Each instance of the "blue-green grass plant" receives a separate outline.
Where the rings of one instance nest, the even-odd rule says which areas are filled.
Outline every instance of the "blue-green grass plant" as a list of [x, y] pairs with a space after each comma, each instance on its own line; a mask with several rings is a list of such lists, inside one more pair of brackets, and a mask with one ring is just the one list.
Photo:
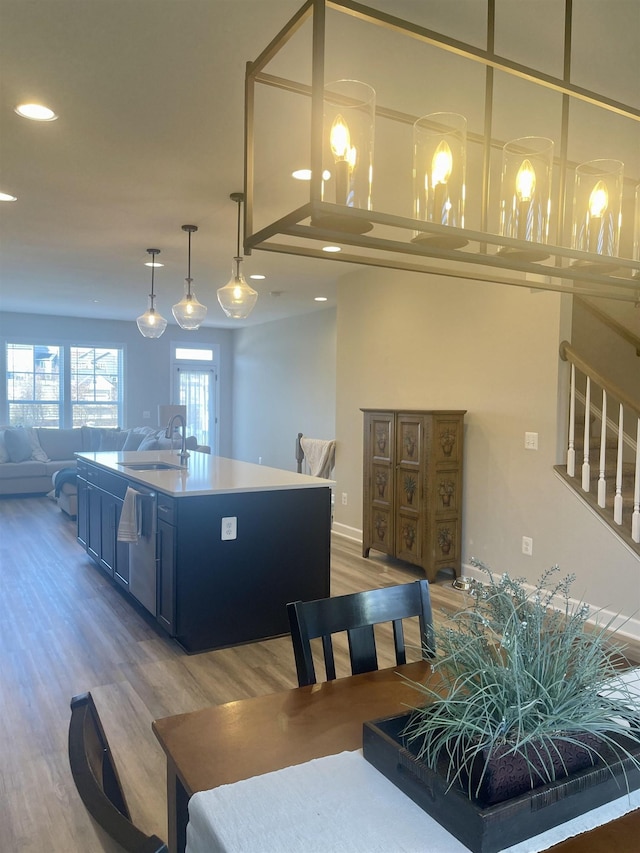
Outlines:
[[[574, 576], [558, 577], [558, 566], [546, 571], [532, 590], [521, 580], [495, 574], [478, 560], [473, 562], [486, 576], [486, 581], [472, 581], [469, 597], [472, 606], [445, 616], [444, 624], [436, 630], [436, 659], [432, 667], [438, 679], [424, 683], [409, 681], [426, 701], [414, 710], [404, 734], [422, 760], [434, 771], [445, 759], [449, 784], [461, 784], [470, 798], [477, 797], [492, 756], [504, 752], [525, 756], [532, 788], [567, 774], [558, 743], [578, 743], [589, 751], [593, 763], [630, 757], [628, 749], [620, 746], [616, 735], [623, 735], [640, 744], [640, 700], [619, 677], [627, 665], [622, 645], [612, 641], [612, 622], [587, 624], [592, 614], [587, 604], [571, 602], [570, 589]], [[471, 768], [483, 761], [477, 786], [471, 782]], [[595, 746], [582, 742], [584, 735], [596, 735]]]

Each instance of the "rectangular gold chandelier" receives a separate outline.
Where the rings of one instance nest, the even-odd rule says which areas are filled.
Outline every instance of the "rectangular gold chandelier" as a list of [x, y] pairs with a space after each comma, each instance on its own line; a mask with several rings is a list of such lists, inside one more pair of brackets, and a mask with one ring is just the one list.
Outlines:
[[[396, 269], [635, 302], [640, 301], [640, 109], [572, 83], [570, 75], [574, 42], [572, 1], [564, 1], [562, 27], [548, 26], [552, 45], [540, 44], [540, 63], [544, 68], [549, 50], [563, 73], [558, 76], [500, 55], [495, 46], [507, 31], [496, 20], [496, 0], [483, 5], [483, 44], [464, 42], [350, 0], [308, 0], [254, 61], [247, 63], [245, 109], [245, 254], [255, 249]], [[427, 0], [415, 11], [428, 16]]]

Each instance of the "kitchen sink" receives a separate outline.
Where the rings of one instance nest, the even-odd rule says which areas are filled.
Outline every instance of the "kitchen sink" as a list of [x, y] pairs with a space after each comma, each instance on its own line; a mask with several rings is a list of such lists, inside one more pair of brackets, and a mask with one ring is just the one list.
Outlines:
[[181, 465], [176, 465], [160, 461], [155, 462], [127, 463], [118, 463], [119, 466], [127, 468], [131, 470], [140, 471], [176, 470], [184, 470]]

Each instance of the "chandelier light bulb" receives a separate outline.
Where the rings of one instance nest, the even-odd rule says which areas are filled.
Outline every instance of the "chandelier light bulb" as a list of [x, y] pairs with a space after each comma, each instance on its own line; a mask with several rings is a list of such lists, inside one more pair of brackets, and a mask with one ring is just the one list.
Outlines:
[[524, 159], [516, 177], [516, 193], [519, 201], [528, 203], [531, 199], [535, 190], [536, 178], [534, 168], [528, 159]]
[[432, 160], [432, 186], [447, 183], [451, 175], [453, 163], [453, 159], [451, 149], [446, 140], [442, 140], [437, 147]]
[[602, 217], [606, 211], [608, 206], [608, 193], [606, 185], [601, 179], [595, 185], [591, 193], [589, 200], [589, 210], [591, 217]]

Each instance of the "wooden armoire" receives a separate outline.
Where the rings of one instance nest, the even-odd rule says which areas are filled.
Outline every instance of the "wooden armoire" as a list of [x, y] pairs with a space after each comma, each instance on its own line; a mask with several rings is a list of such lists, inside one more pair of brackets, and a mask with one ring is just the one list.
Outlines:
[[436, 410], [432, 411], [363, 409], [364, 417], [363, 556], [368, 558], [371, 548], [422, 567], [429, 581], [434, 581], [438, 570], [448, 568], [460, 575], [461, 547], [464, 410]]

